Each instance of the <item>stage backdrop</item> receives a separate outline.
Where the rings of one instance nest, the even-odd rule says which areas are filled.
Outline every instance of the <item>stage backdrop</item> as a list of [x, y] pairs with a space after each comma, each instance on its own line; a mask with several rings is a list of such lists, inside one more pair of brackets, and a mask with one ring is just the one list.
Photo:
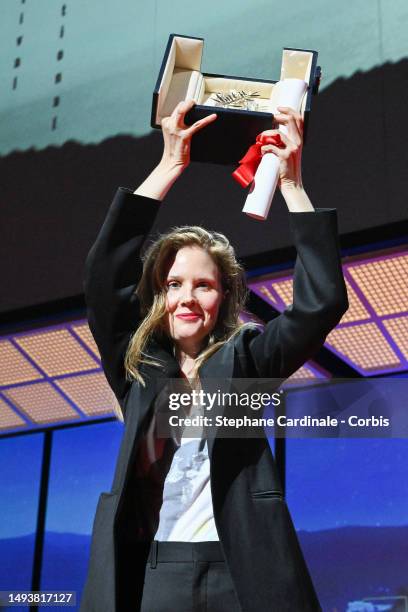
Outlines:
[[[406, 0], [342, 1], [297, 0], [285, 5], [275, 0], [211, 0], [193, 8], [188, 1], [92, 0], [44, 1], [3, 0], [0, 9], [0, 71], [2, 86], [0, 101], [0, 211], [2, 232], [0, 262], [2, 289], [0, 313], [81, 294], [83, 262], [118, 184], [135, 188], [160, 157], [161, 137], [149, 129], [151, 96], [169, 32], [205, 37], [203, 69], [209, 72], [278, 79], [282, 46], [317, 49], [324, 76], [320, 94], [314, 103], [308, 144], [304, 153], [304, 183], [316, 206], [337, 206], [342, 234], [405, 220], [408, 185], [404, 149], [408, 137], [404, 101], [407, 97], [408, 77], [405, 28], [408, 17]], [[290, 245], [286, 209], [277, 197], [267, 223], [255, 222], [240, 212], [246, 195], [229, 176], [231, 168], [208, 165], [192, 165], [163, 204], [155, 230], [182, 223], [197, 223], [227, 233], [241, 257]]]

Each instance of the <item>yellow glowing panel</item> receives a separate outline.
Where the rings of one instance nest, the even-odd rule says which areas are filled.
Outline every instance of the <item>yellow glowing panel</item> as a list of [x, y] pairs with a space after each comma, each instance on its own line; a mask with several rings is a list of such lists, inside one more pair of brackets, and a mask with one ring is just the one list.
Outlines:
[[408, 359], [408, 317], [407, 316], [403, 317], [399, 317], [382, 321], [384, 325], [406, 359]]
[[5, 385], [36, 380], [43, 378], [42, 374], [37, 369], [8, 341], [0, 341], [0, 385]]
[[87, 415], [93, 415], [104, 414], [113, 412], [113, 407], [115, 400], [114, 395], [107, 382], [103, 373], [96, 373], [78, 376], [74, 376], [56, 381], [56, 383], [73, 402]]
[[98, 363], [86, 352], [69, 332], [66, 328], [24, 336], [15, 337], [16, 341], [30, 356], [49, 376], [53, 376], [98, 368]]
[[[340, 321], [345, 322], [368, 319], [369, 318], [369, 314], [353, 289], [348, 283], [346, 283], [349, 302], [349, 308], [347, 312]], [[290, 280], [276, 281], [272, 284], [275, 290], [283, 301], [286, 307], [293, 302], [293, 281], [289, 279]]]
[[99, 352], [90, 330], [88, 324], [84, 323], [79, 325], [73, 325], [72, 328], [73, 330], [88, 347], [99, 359], [100, 357]]
[[306, 366], [302, 366], [289, 377], [286, 382], [289, 381], [303, 379], [316, 379], [317, 377], [315, 373], [310, 369]]
[[[349, 303], [349, 308], [341, 320], [341, 322], [347, 322], [367, 319], [371, 317], [354, 290], [346, 281]], [[287, 306], [291, 304], [293, 300], [293, 281], [291, 280], [280, 281], [273, 282], [273, 286], [285, 304]]]
[[377, 314], [382, 316], [407, 310], [408, 298], [408, 255], [397, 255], [390, 258], [352, 265], [348, 265], [348, 271], [365, 295]]
[[272, 285], [274, 289], [282, 300], [286, 306], [292, 304], [293, 300], [293, 280], [291, 279], [280, 281], [273, 281]]
[[397, 356], [391, 348], [378, 327], [374, 322], [365, 324], [333, 329], [325, 342], [349, 359], [350, 361], [366, 371], [399, 366], [400, 362]]
[[0, 398], [0, 430], [12, 429], [14, 428], [26, 426], [25, 421]]
[[266, 284], [258, 287], [258, 291], [265, 297], [267, 301], [271, 302], [274, 305], [276, 305], [276, 300], [275, 298]]
[[79, 418], [78, 414], [62, 396], [48, 383], [40, 383], [16, 387], [2, 392], [8, 398], [35, 423], [44, 424], [63, 420], [67, 420]]
[[361, 301], [357, 294], [349, 283], [346, 281], [347, 294], [348, 294], [349, 307], [347, 311], [340, 321], [341, 323], [352, 322], [360, 320], [365, 320], [370, 318], [370, 315]]

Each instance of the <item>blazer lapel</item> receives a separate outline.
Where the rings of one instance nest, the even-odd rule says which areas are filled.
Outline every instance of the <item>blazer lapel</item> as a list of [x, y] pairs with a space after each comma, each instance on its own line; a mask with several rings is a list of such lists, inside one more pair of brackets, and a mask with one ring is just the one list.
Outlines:
[[[171, 344], [164, 344], [153, 339], [149, 344], [147, 353], [162, 364], [161, 368], [149, 365], [143, 364], [141, 371], [146, 381], [146, 386], [137, 385], [133, 391], [138, 397], [133, 396], [132, 401], [136, 402], [139, 407], [138, 411], [131, 411], [130, 419], [133, 420], [128, 424], [129, 436], [133, 441], [134, 446], [136, 446], [141, 424], [146, 416], [152, 402], [169, 379], [180, 377], [180, 367], [172, 352]], [[233, 339], [228, 342], [205, 362], [199, 370], [200, 381], [204, 391], [211, 393], [221, 393], [229, 391], [231, 384], [234, 367], [234, 344]], [[214, 443], [218, 428], [214, 419], [208, 438], [208, 448], [210, 459], [212, 455]], [[222, 415], [224, 410], [221, 405], [208, 416]]]
[[161, 390], [166, 383], [168, 379], [177, 378], [180, 376], [180, 367], [172, 351], [172, 345], [165, 339], [160, 343], [154, 339], [150, 341], [147, 354], [152, 356], [153, 360], [157, 360], [161, 365], [161, 367], [143, 364], [141, 370], [146, 382], [145, 387], [141, 387], [141, 393], [142, 403], [139, 422], [142, 422], [153, 400]]
[[169, 378], [177, 378], [180, 373], [179, 365], [172, 353], [165, 349], [168, 347], [159, 344], [156, 340], [151, 340], [146, 353], [161, 364], [160, 368], [152, 365], [142, 364], [141, 373], [145, 381], [145, 387], [139, 383], [132, 383], [128, 399], [129, 406], [126, 412], [126, 425], [124, 438], [118, 461], [119, 468], [115, 476], [114, 486], [120, 490], [127, 481], [133, 464], [134, 457], [142, 430], [141, 426], [153, 402], [164, 386]]
[[[234, 344], [233, 339], [227, 342], [203, 364], [199, 371], [200, 380], [203, 390], [210, 393], [227, 393], [231, 386], [232, 379], [234, 368]], [[208, 416], [213, 417], [213, 424], [207, 439], [208, 449], [210, 460], [212, 456], [215, 438], [217, 434], [218, 428], [215, 424], [215, 415], [223, 416], [224, 408], [222, 405], [217, 405], [216, 410], [213, 410], [213, 414], [208, 414]]]

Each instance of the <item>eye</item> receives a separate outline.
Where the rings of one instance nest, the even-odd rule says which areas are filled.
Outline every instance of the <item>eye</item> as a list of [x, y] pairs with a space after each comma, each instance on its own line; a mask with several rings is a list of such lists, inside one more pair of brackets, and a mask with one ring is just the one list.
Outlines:
[[167, 282], [167, 289], [174, 289], [179, 287], [181, 282], [174, 280]]
[[211, 288], [211, 283], [208, 282], [203, 280], [204, 281], [200, 281], [197, 283], [197, 287]]

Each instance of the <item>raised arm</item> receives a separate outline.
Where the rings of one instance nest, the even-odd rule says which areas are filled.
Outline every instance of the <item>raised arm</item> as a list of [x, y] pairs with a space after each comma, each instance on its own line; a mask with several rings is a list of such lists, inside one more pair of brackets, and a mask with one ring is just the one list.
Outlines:
[[99, 234], [86, 259], [85, 268], [84, 287], [89, 325], [100, 352], [103, 368], [108, 381], [119, 402], [124, 398], [130, 383], [126, 379], [124, 365], [124, 357], [131, 336], [136, 330], [141, 318], [139, 303], [135, 292], [143, 271], [140, 253], [143, 242], [150, 231], [160, 206], [160, 202], [189, 163], [191, 139], [194, 133], [215, 119], [217, 115], [212, 115], [188, 127], [184, 123], [184, 116], [194, 103], [194, 101], [179, 103], [171, 117], [165, 119], [163, 123], [164, 146], [162, 159], [158, 165], [136, 191], [120, 188], [117, 192]]
[[348, 307], [347, 295], [341, 268], [337, 232], [337, 217], [335, 209], [318, 209], [314, 212], [289, 213], [291, 228], [298, 254], [295, 267], [293, 291], [293, 304], [280, 315], [266, 325], [264, 331], [250, 340], [248, 347], [254, 361], [258, 376], [268, 378], [287, 378], [313, 356], [323, 344], [327, 335], [337, 324]]
[[139, 304], [135, 291], [142, 274], [142, 264], [140, 258], [140, 251], [145, 238], [154, 222], [160, 203], [156, 200], [134, 194], [131, 190], [120, 188], [117, 192], [99, 234], [86, 259], [85, 270], [84, 287], [89, 325], [101, 355], [103, 369], [110, 385], [119, 401], [124, 398], [129, 384], [126, 380], [124, 368], [124, 357], [131, 335], [136, 329], [140, 320]]
[[[282, 146], [264, 145], [263, 154], [276, 154], [280, 159], [280, 173], [279, 186], [290, 212], [290, 222], [295, 245], [298, 252], [294, 275], [293, 304], [283, 313], [267, 324], [263, 332], [252, 337], [246, 336], [247, 347], [253, 359], [259, 377], [271, 377], [286, 378], [294, 372], [322, 346], [327, 335], [337, 324], [348, 307], [347, 294], [341, 268], [337, 229], [337, 218], [335, 209], [314, 209], [303, 187], [301, 172], [301, 160], [303, 136], [303, 124], [301, 116], [288, 108], [279, 108], [281, 113], [275, 117], [276, 124], [287, 125], [287, 136], [280, 133]], [[273, 130], [267, 133], [274, 134], [278, 131]]]

